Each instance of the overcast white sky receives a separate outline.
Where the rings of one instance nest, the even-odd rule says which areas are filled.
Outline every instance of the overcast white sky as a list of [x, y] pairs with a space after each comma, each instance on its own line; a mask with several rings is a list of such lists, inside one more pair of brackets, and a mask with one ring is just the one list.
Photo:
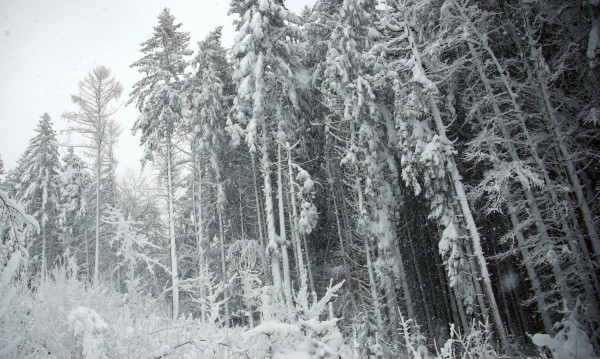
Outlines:
[[[190, 32], [192, 39], [189, 47], [196, 52], [196, 43], [215, 27], [223, 25], [223, 43], [228, 48], [233, 42], [233, 17], [228, 17], [229, 0], [5, 0], [0, 0], [0, 153], [8, 170], [13, 168], [20, 155], [26, 148], [40, 116], [46, 111], [52, 116], [56, 131], [66, 128], [66, 123], [61, 118], [62, 112], [77, 110], [70, 100], [70, 95], [77, 93], [78, 82], [95, 66], [102, 65], [109, 67], [125, 89], [121, 101], [123, 105], [115, 117], [124, 128], [117, 151], [119, 163], [118, 173], [122, 173], [128, 167], [138, 172], [142, 153], [139, 140], [131, 135], [131, 128], [138, 114], [132, 106], [124, 107], [133, 84], [141, 77], [129, 65], [141, 57], [139, 44], [149, 38], [157, 21], [157, 16], [164, 6], [170, 8], [177, 21], [183, 24], [181, 30]], [[286, 0], [286, 6], [299, 14], [304, 6], [312, 6], [316, 0]], [[59, 139], [64, 143], [67, 138], [62, 134]], [[61, 155], [66, 150], [61, 147]]]

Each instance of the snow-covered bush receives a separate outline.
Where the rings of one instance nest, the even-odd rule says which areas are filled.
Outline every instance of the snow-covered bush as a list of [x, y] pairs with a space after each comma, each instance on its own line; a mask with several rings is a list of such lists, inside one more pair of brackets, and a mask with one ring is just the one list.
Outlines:
[[450, 324], [450, 337], [441, 348], [437, 348], [437, 352], [436, 359], [480, 358], [497, 359], [503, 358], [496, 350], [492, 344], [492, 339], [490, 335], [490, 329], [488, 324], [473, 321], [467, 334], [462, 334], [455, 328], [454, 324]]
[[334, 286], [330, 285], [328, 289], [321, 299], [308, 304], [305, 291], [301, 290], [298, 294], [295, 307], [285, 313], [284, 309], [286, 305], [281, 303], [278, 296], [271, 291], [263, 291], [261, 298], [261, 315], [263, 320], [260, 324], [244, 333], [243, 337], [256, 351], [256, 358], [346, 358], [351, 357], [352, 350], [345, 342], [337, 326], [338, 319], [333, 317], [331, 311], [327, 320], [319, 319], [327, 310], [329, 304], [343, 283]]
[[382, 345], [384, 344], [378, 332], [376, 323], [372, 320], [374, 319], [366, 313], [362, 313], [355, 318], [354, 317], [353, 326], [353, 358], [361, 358], [378, 359], [386, 357], [385, 353], [387, 350], [387, 345]]
[[[555, 324], [556, 334], [552, 336], [548, 334], [537, 333], [531, 337], [532, 341], [542, 352], [541, 354], [542, 358], [550, 358], [545, 352], [549, 350], [552, 358], [557, 359], [582, 358], [600, 358], [594, 354], [594, 349], [587, 335], [577, 318], [577, 310], [568, 311], [562, 321]], [[577, 307], [581, 307], [578, 303]]]
[[420, 332], [418, 325], [414, 323], [412, 319], [405, 319], [402, 315], [402, 313], [399, 313], [400, 317], [400, 326], [402, 330], [402, 335], [405, 341], [406, 351], [412, 358], [417, 359], [424, 359], [430, 357], [429, 351], [425, 345], [426, 339]]
[[81, 345], [83, 358], [88, 359], [100, 359], [105, 358], [104, 351], [104, 333], [108, 328], [108, 326], [93, 309], [80, 306], [72, 310], [68, 316], [68, 321], [69, 329], [73, 332], [73, 336], [77, 339], [78, 345]]
[[350, 357], [350, 351], [337, 327], [337, 319], [330, 317], [326, 320], [321, 320], [340, 285], [331, 287], [321, 299], [312, 301], [306, 308], [294, 308], [285, 315], [280, 312], [276, 303], [267, 301], [263, 311], [272, 313], [271, 320], [265, 320], [253, 329], [239, 327], [227, 328], [215, 323], [189, 318], [167, 319], [167, 303], [155, 300], [141, 293], [139, 302], [131, 303], [126, 294], [121, 294], [102, 284], [90, 286], [77, 280], [67, 269], [62, 267], [54, 270], [33, 291], [25, 285], [20, 286], [11, 311], [3, 323], [3, 333], [12, 332], [18, 334], [8, 338], [14, 343], [0, 357], [17, 357], [19, 353], [25, 357], [48, 358], [156, 358], [160, 357], [185, 358], [257, 358], [272, 357], [343, 358]]

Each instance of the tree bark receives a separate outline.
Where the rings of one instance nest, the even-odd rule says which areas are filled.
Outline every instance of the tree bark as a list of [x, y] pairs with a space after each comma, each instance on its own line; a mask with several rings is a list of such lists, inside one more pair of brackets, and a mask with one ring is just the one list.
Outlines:
[[169, 224], [170, 246], [171, 269], [172, 289], [172, 310], [173, 319], [178, 319], [179, 309], [179, 293], [178, 270], [176, 248], [175, 223], [174, 216], [174, 205], [172, 185], [172, 150], [171, 137], [167, 135], [167, 153], [168, 197]]

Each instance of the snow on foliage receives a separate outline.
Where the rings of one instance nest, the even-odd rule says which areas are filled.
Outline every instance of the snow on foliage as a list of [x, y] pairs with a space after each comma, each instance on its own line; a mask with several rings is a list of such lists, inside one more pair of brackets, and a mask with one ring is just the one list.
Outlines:
[[592, 27], [590, 30], [588, 42], [587, 53], [590, 68], [594, 68], [600, 64], [600, 16], [593, 21]]
[[[18, 285], [11, 309], [0, 320], [0, 356], [10, 358], [22, 357], [55, 358], [67, 358], [83, 356], [83, 358], [157, 358], [161, 357], [194, 358], [264, 358], [270, 351], [271, 357], [290, 358], [350, 358], [350, 352], [337, 328], [337, 319], [319, 320], [328, 303], [335, 295], [341, 284], [331, 287], [321, 300], [312, 303], [308, 312], [284, 311], [274, 315], [272, 320], [265, 320], [253, 329], [242, 327], [229, 328], [193, 318], [166, 319], [167, 304], [141, 293], [140, 300], [133, 304], [123, 295], [106, 286], [87, 287], [69, 274], [65, 268], [55, 268], [34, 292], [23, 283]], [[277, 307], [266, 303], [269, 307], [263, 310], [272, 311]]]
[[555, 329], [558, 329], [555, 335], [537, 333], [531, 336], [531, 340], [536, 346], [542, 350], [542, 357], [547, 359], [548, 355], [544, 354], [547, 348], [554, 359], [585, 358], [593, 359], [600, 357], [595, 355], [594, 349], [587, 334], [583, 329], [577, 318], [577, 310], [566, 311], [564, 318], [559, 322], [555, 324]]
[[103, 347], [104, 345], [104, 333], [108, 328], [108, 324], [102, 320], [98, 314], [93, 309], [80, 306], [72, 310], [68, 316], [68, 322], [69, 328], [73, 333], [82, 349], [82, 354], [85, 359], [100, 359], [105, 358]]
[[468, 332], [463, 334], [452, 324], [450, 326], [450, 337], [440, 348], [436, 348], [437, 352], [435, 359], [481, 358], [498, 359], [503, 357], [494, 347], [491, 341], [491, 337], [490, 328], [488, 324], [473, 321], [470, 326]]
[[[319, 319], [327, 309], [330, 302], [336, 295], [343, 282], [334, 285], [330, 285], [326, 292], [321, 299], [308, 303], [307, 299], [297, 298], [297, 304], [291, 313], [285, 306], [280, 306], [279, 300], [272, 290], [263, 290], [261, 300], [262, 322], [257, 326], [246, 331], [243, 335], [246, 340], [256, 341], [258, 350], [258, 357], [282, 358], [348, 358], [351, 354], [351, 349], [346, 343], [337, 326], [338, 319], [331, 317], [331, 312], [328, 320]], [[306, 292], [300, 291], [297, 296], [306, 296]]]

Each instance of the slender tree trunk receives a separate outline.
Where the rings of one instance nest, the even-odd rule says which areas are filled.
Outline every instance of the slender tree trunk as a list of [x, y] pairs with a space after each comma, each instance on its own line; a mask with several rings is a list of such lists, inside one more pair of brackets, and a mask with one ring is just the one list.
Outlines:
[[86, 278], [89, 282], [90, 279], [89, 262], [89, 241], [87, 231], [87, 226], [84, 226], [84, 238], [85, 242], [86, 258]]
[[265, 213], [267, 234], [272, 257], [271, 262], [273, 282], [276, 291], [279, 295], [282, 290], [282, 284], [280, 264], [280, 247], [276, 233], [275, 226], [275, 221], [273, 205], [271, 178], [271, 162], [269, 158], [267, 144], [267, 130], [266, 125], [263, 121], [262, 128], [262, 138], [261, 151], [262, 155], [261, 162], [261, 167], [264, 183], [263, 191], [265, 203]]
[[[484, 294], [491, 313], [493, 323], [502, 348], [507, 348], [508, 342], [505, 329], [498, 308], [496, 300], [491, 283], [486, 260], [481, 245], [481, 239], [470, 208], [464, 188], [461, 177], [457, 168], [452, 154], [448, 154], [448, 162], [446, 165], [450, 180], [455, 190], [460, 208], [464, 218], [471, 242], [471, 244], [478, 268], [478, 275], [480, 275]], [[443, 143], [450, 143], [446, 135], [446, 130], [438, 107], [435, 99], [432, 94], [429, 94], [429, 104], [430, 108], [438, 135]], [[418, 67], [422, 69], [421, 57], [411, 30], [407, 28], [413, 57]]]
[[[546, 225], [531, 188], [523, 188], [527, 201], [533, 217], [542, 239], [542, 244], [549, 252], [552, 243]], [[552, 268], [553, 274], [561, 292], [561, 296], [566, 300], [570, 309], [574, 303], [568, 287], [567, 282], [562, 270], [558, 264], [552, 262]], [[493, 91], [491, 87], [490, 82], [483, 70], [483, 66], [472, 44], [468, 44], [479, 73], [479, 75], [489, 96], [493, 96]], [[521, 126], [526, 134], [531, 152], [538, 166], [544, 175], [545, 181], [550, 185], [551, 183], [544, 166], [531, 142], [532, 140], [529, 135], [523, 119], [521, 119]], [[500, 123], [500, 129], [504, 138], [507, 149], [512, 160], [519, 163], [521, 160], [511, 141], [507, 128]], [[498, 105], [494, 102], [491, 103], [495, 115], [499, 118], [502, 118], [502, 113]], [[554, 202], [558, 207], [558, 198], [552, 188], [549, 190]], [[568, 235], [571, 229], [565, 228], [564, 221], [561, 220], [563, 229]], [[520, 111], [516, 102], [512, 101], [516, 111]], [[505, 82], [505, 87], [509, 85]], [[507, 91], [512, 91], [508, 87]], [[513, 219], [517, 220], [516, 215]]]
[[311, 262], [309, 254], [309, 247], [308, 247], [306, 235], [302, 234], [302, 237], [304, 244], [306, 260], [308, 271], [309, 284], [311, 289], [311, 292], [313, 296], [313, 298], [316, 298], [316, 292], [312, 268]]
[[264, 283], [268, 283], [270, 282], [268, 273], [267, 269], [268, 263], [267, 264], [266, 249], [265, 240], [263, 230], [263, 219], [261, 213], [261, 209], [259, 197], [258, 184], [256, 173], [255, 162], [255, 157], [254, 153], [251, 153], [251, 157], [253, 177], [255, 197], [256, 212], [260, 244], [261, 248], [261, 265]]
[[174, 205], [172, 185], [172, 150], [171, 137], [167, 135], [167, 153], [168, 195], [169, 224], [170, 244], [171, 273], [172, 283], [172, 301], [173, 319], [177, 319], [179, 310], [179, 291], [178, 272], [176, 248], [175, 222], [174, 217]]
[[450, 287], [449, 291], [452, 298], [452, 301], [455, 305], [455, 309], [457, 310], [460, 320], [461, 325], [465, 333], [469, 331], [469, 322], [466, 315], [464, 308], [464, 304], [459, 297], [456, 292], [455, 289]]
[[98, 143], [97, 153], [96, 168], [96, 209], [95, 246], [95, 251], [94, 274], [94, 284], [97, 285], [98, 284], [99, 270], [99, 248], [100, 226], [100, 184], [101, 152], [101, 147]]
[[[381, 334], [386, 332], [381, 312], [381, 306], [378, 295], [371, 257], [371, 251], [369, 243], [369, 238], [365, 235], [363, 239], [367, 262], [367, 267], [369, 279], [369, 285], [373, 302], [374, 310], [378, 330]], [[360, 178], [356, 175], [355, 182], [355, 187], [358, 195], [359, 207], [359, 216], [362, 216], [364, 211], [363, 204], [363, 199], [362, 188]]]
[[205, 295], [204, 280], [206, 280], [204, 270], [203, 250], [202, 248], [203, 238], [202, 225], [203, 227], [202, 208], [202, 170], [198, 152], [196, 149], [196, 142], [193, 145], [193, 168], [194, 180], [192, 185], [193, 193], [193, 210], [196, 232], [196, 236], [198, 268], [198, 277], [203, 279], [201, 283], [199, 290], [201, 304], [200, 309], [201, 322], [203, 323], [207, 319], [207, 315], [205, 305]]
[[46, 247], [46, 230], [44, 221], [42, 220], [42, 245], [41, 266], [41, 278], [42, 282], [44, 282], [46, 277], [47, 268]]
[[400, 284], [402, 288], [403, 294], [404, 303], [407, 309], [407, 313], [410, 318], [413, 319], [415, 318], [415, 312], [413, 304], [412, 296], [411, 296], [408, 284], [407, 277], [405, 269], [404, 262], [398, 243], [394, 243], [392, 249], [392, 253], [395, 259], [396, 263], [398, 267]]
[[345, 275], [346, 279], [346, 290], [349, 296], [354, 313], [357, 313], [357, 309], [356, 302], [354, 298], [353, 284], [351, 280], [351, 274], [350, 267], [348, 263], [348, 255], [346, 252], [343, 235], [343, 232], [339, 216], [339, 211], [336, 198], [336, 194], [334, 190], [333, 183], [333, 178], [331, 172], [329, 156], [326, 159], [326, 168], [329, 185], [332, 198], [334, 206], [334, 213], [336, 221], [336, 225], [340, 246], [340, 250], [342, 257], [342, 261]]
[[246, 236], [244, 226], [244, 218], [242, 200], [242, 192], [240, 184], [238, 182], [238, 191], [239, 205], [240, 225], [241, 238], [245, 240]]
[[[224, 288], [223, 292], [224, 298], [225, 322], [228, 326], [230, 321], [229, 296], [228, 291], [229, 284], [226, 261], [225, 250], [225, 239], [223, 226], [222, 209], [222, 203], [217, 199], [218, 224], [219, 228], [220, 243], [221, 261], [222, 276]], [[219, 197], [222, 190], [220, 182], [220, 177], [218, 173], [217, 174], [218, 192], [217, 196]]]
[[565, 135], [562, 129], [561, 121], [557, 116], [557, 112], [553, 105], [548, 86], [548, 81], [543, 71], [545, 64], [542, 53], [536, 48], [534, 39], [532, 38], [529, 23], [524, 16], [524, 20], [526, 28], [527, 41], [533, 55], [534, 60], [538, 62], [538, 66], [535, 72], [535, 78], [541, 92], [543, 103], [548, 120], [547, 126], [554, 136], [563, 159], [567, 174], [575, 194], [577, 201], [577, 205], [580, 209], [583, 221], [592, 246], [597, 267], [600, 266], [600, 240], [589, 205], [584, 193], [583, 186], [580, 180], [572, 154], [565, 142]]
[[197, 205], [197, 226], [198, 224], [197, 233], [197, 242], [198, 262], [200, 270], [202, 270], [204, 266], [204, 255], [202, 246], [204, 241], [204, 236], [203, 227], [204, 221], [203, 214], [202, 197], [203, 193], [202, 186], [202, 162], [200, 158], [200, 168], [198, 168], [198, 191], [197, 198], [198, 196]]
[[[423, 309], [424, 309], [426, 317], [427, 328], [432, 332], [433, 328], [432, 317], [429, 310], [428, 302], [424, 287], [425, 283], [424, 283], [420, 268], [418, 264], [417, 258], [412, 239], [408, 226], [406, 232], [408, 240], [413, 261], [415, 264], [415, 271], [417, 275], [417, 280]], [[409, 224], [405, 211], [403, 212], [404, 223]], [[415, 318], [413, 313], [413, 321]]]
[[291, 214], [291, 233], [295, 247], [298, 268], [300, 276], [301, 286], [307, 286], [307, 274], [303, 259], [302, 249], [302, 245], [299, 238], [301, 233], [298, 233], [298, 218], [297, 208], [294, 185], [295, 185], [293, 174], [291, 156], [291, 150], [290, 145], [286, 142], [286, 146], [288, 161], [289, 191], [291, 202], [292, 213]]
[[[445, 323], [457, 323], [461, 324], [455, 302], [452, 298], [452, 295], [449, 291], [449, 287], [445, 278], [446, 278], [443, 268], [443, 264], [439, 255], [436, 251], [431, 251], [433, 253], [427, 254], [432, 256], [434, 260], [434, 270], [438, 285], [436, 286], [431, 286], [432, 294], [434, 294], [433, 288], [437, 287], [441, 292], [442, 305], [444, 306], [444, 310], [446, 317]], [[437, 248], [438, 244], [436, 238], [437, 236], [431, 234], [431, 229], [428, 225], [425, 229], [421, 228], [419, 233], [422, 238], [430, 238], [431, 248]], [[432, 283], [434, 283], [431, 271], [428, 271]], [[446, 325], [443, 329], [447, 332]], [[430, 299], [436, 299], [435, 295]]]
[[277, 165], [278, 183], [278, 198], [279, 220], [279, 229], [280, 231], [279, 236], [281, 243], [281, 249], [283, 262], [284, 282], [284, 292], [288, 305], [292, 304], [291, 278], [289, 269], [288, 246], [285, 223], [285, 217], [283, 201], [282, 159], [282, 153], [281, 144], [278, 144], [278, 161]]

